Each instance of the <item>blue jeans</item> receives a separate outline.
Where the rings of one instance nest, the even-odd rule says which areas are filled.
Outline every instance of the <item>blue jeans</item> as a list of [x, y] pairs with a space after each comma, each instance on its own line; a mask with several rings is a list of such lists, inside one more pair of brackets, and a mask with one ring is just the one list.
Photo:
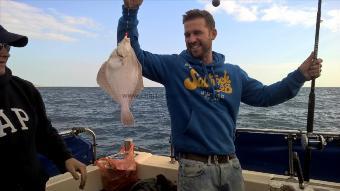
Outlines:
[[242, 170], [238, 158], [231, 159], [228, 163], [215, 164], [212, 160], [210, 164], [192, 160], [181, 158], [179, 161], [178, 190], [179, 191], [244, 191], [244, 180], [242, 174]]

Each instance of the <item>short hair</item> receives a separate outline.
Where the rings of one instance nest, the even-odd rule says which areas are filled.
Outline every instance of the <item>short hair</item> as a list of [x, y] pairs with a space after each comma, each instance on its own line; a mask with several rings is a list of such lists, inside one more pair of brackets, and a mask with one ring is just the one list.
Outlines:
[[188, 21], [191, 20], [199, 18], [204, 18], [205, 22], [209, 29], [214, 29], [215, 27], [215, 22], [213, 16], [207, 11], [205, 10], [194, 9], [187, 11], [183, 16], [183, 24]]

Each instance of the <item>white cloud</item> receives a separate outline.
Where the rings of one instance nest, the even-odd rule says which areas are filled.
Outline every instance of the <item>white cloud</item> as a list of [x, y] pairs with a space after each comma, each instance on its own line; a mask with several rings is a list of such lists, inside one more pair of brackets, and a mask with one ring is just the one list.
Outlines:
[[324, 20], [322, 23], [325, 27], [329, 29], [333, 32], [339, 32], [340, 30], [340, 10], [330, 10], [332, 11], [328, 11], [327, 14], [329, 17], [329, 19]]
[[82, 35], [90, 37], [95, 35], [90, 29], [97, 25], [92, 19], [84, 17], [74, 17], [67, 15], [62, 14], [52, 10], [46, 10], [40, 9], [24, 3], [7, 0], [1, 0], [0, 17], [0, 22], [7, 30], [26, 35], [31, 38], [40, 39], [54, 40], [68, 42], [76, 41], [78, 36]]
[[282, 6], [273, 4], [270, 8], [269, 8], [262, 10], [263, 15], [260, 20], [267, 21], [272, 21], [285, 23], [291, 25], [299, 25], [301, 24], [305, 26], [311, 26], [315, 25], [315, 20], [316, 14], [314, 9], [303, 9], [305, 10], [291, 8], [287, 6]]
[[[311, 27], [315, 26], [316, 14], [316, 7], [306, 7], [302, 8], [289, 6], [283, 2], [279, 4], [269, 0], [221, 0], [220, 6], [216, 8], [211, 5], [211, 1], [200, 1], [206, 4], [205, 9], [212, 13], [219, 12], [224, 12], [233, 17], [237, 20], [243, 22], [252, 22], [256, 21], [269, 22], [276, 22], [285, 24], [290, 25], [299, 25], [307, 27]], [[333, 32], [340, 32], [340, 9], [334, 9], [330, 10], [323, 10], [322, 17], [322, 26], [327, 29]]]
[[[211, 5], [211, 3], [207, 4], [205, 9], [211, 12], [214, 12], [220, 9], [227, 13], [228, 14], [235, 16], [237, 20], [242, 21], [253, 21], [257, 20], [257, 8], [256, 6], [252, 6], [248, 7], [244, 6], [242, 2], [234, 1], [221, 1], [220, 4], [220, 6], [216, 8]], [[250, 4], [246, 2], [248, 1], [244, 1], [244, 3], [248, 4]]]

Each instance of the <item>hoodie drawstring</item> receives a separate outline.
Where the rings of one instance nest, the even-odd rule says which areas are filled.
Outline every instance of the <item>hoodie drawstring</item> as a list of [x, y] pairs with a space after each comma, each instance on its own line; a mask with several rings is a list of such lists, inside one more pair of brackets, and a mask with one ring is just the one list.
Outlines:
[[[217, 81], [213, 67], [214, 66], [209, 66], [213, 76], [213, 79], [215, 83], [212, 82], [209, 76], [209, 73], [207, 69], [207, 67], [202, 61], [202, 66], [204, 70], [204, 77], [206, 78], [212, 92], [214, 98], [216, 98], [216, 90], [218, 90], [219, 88], [218, 81]], [[217, 89], [216, 88], [217, 86]]]

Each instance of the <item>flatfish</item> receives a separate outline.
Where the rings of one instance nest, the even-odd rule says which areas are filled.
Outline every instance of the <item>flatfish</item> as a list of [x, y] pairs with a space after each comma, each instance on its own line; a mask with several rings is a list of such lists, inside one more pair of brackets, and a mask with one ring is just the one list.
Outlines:
[[116, 49], [112, 53], [108, 59], [108, 60], [104, 62], [98, 72], [97, 77], [97, 82], [100, 87], [107, 93], [111, 96], [114, 101], [120, 104], [121, 114], [121, 122], [126, 126], [134, 126], [134, 119], [133, 115], [130, 110], [130, 107], [134, 99], [139, 93], [143, 89], [142, 68], [140, 64], [130, 43], [130, 39], [126, 36], [118, 45]]

